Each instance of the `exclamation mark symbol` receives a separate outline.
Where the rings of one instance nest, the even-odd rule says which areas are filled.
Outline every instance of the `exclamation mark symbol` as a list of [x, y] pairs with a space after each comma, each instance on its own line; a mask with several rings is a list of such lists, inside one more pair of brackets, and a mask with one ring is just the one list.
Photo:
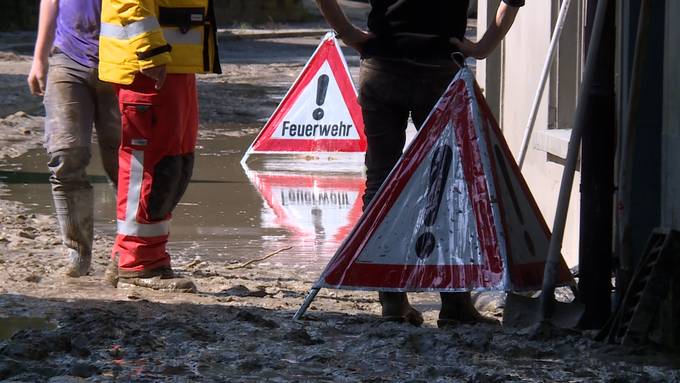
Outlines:
[[329, 79], [328, 75], [323, 74], [318, 78], [317, 91], [316, 103], [319, 108], [315, 109], [313, 113], [313, 118], [318, 121], [324, 117], [324, 110], [320, 107], [324, 104], [326, 96], [329, 83]]
[[431, 255], [436, 246], [436, 239], [431, 229], [435, 225], [449, 175], [453, 153], [452, 148], [448, 145], [443, 145], [438, 147], [432, 157], [429, 175], [429, 185], [426, 192], [426, 204], [423, 212], [425, 229], [417, 238], [415, 246], [416, 255], [421, 259], [426, 259]]

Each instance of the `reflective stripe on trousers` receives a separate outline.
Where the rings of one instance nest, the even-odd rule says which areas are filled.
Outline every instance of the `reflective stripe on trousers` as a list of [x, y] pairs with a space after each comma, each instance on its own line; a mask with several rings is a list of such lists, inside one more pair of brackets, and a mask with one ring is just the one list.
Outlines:
[[141, 194], [144, 170], [144, 151], [140, 150], [133, 150], [130, 158], [129, 169], [129, 182], [127, 192], [127, 198], [125, 210], [125, 219], [117, 219], [117, 230], [118, 234], [129, 236], [146, 237], [157, 237], [169, 234], [170, 221], [167, 220], [156, 223], [141, 223], [137, 222], [137, 216]]

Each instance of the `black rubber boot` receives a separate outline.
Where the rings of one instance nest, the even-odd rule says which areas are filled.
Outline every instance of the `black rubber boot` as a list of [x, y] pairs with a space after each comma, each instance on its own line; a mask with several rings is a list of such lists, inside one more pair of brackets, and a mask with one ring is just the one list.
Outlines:
[[416, 326], [420, 326], [423, 322], [423, 318], [421, 313], [410, 305], [407, 294], [403, 292], [379, 292], [379, 298], [382, 308], [382, 316], [384, 320], [410, 324]]
[[439, 328], [443, 327], [454, 326], [458, 324], [475, 324], [479, 323], [494, 324], [500, 324], [497, 320], [483, 316], [475, 309], [470, 292], [452, 293], [444, 293], [440, 293], [442, 304], [437, 323]]

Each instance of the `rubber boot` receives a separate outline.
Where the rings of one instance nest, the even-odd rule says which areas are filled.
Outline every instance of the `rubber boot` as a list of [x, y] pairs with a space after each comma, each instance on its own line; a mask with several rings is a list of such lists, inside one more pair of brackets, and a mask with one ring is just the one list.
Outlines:
[[118, 283], [118, 271], [119, 257], [117, 253], [111, 257], [108, 265], [106, 269], [105, 268], [104, 280], [113, 287], [117, 289]]
[[474, 324], [479, 323], [496, 324], [500, 323], [497, 320], [483, 316], [476, 310], [469, 292], [453, 293], [445, 293], [440, 293], [441, 299], [441, 308], [437, 323], [439, 328], [443, 327], [454, 326], [458, 324]]
[[53, 197], [63, 242], [67, 249], [67, 254], [69, 261], [65, 271], [66, 276], [77, 277], [87, 275], [90, 269], [93, 237], [93, 193], [91, 189], [84, 190], [72, 191], [64, 193], [58, 192], [53, 193]]
[[382, 316], [385, 321], [405, 322], [419, 327], [423, 322], [423, 318], [421, 313], [410, 305], [407, 294], [403, 292], [379, 292], [379, 300], [382, 307]]
[[120, 288], [133, 287], [140, 287], [169, 292], [192, 293], [196, 293], [197, 289], [193, 281], [174, 272], [170, 266], [136, 272], [124, 271], [118, 270], [116, 287]]
[[89, 148], [76, 148], [52, 153], [48, 166], [52, 174], [50, 180], [52, 187], [52, 194], [63, 243], [66, 248], [69, 262], [64, 274], [71, 277], [77, 277], [85, 275], [89, 272], [91, 262], [93, 235], [93, 190], [86, 178], [85, 171], [90, 158]]

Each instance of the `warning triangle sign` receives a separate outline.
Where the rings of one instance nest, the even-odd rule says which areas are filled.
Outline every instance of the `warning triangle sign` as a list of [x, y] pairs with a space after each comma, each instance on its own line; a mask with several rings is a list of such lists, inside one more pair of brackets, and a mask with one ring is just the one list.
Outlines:
[[366, 147], [361, 110], [358, 104], [356, 90], [353, 85], [346, 62], [333, 33], [329, 32], [325, 36], [296, 81], [250, 147], [242, 160], [243, 163], [252, 153], [281, 153], [285, 154], [319, 152], [344, 153], [365, 152]]
[[[328, 265], [315, 287], [404, 291], [539, 290], [550, 239], [550, 232], [469, 69], [463, 68], [456, 76], [366, 211]], [[562, 260], [560, 268], [560, 284], [572, 281], [569, 271]]]

